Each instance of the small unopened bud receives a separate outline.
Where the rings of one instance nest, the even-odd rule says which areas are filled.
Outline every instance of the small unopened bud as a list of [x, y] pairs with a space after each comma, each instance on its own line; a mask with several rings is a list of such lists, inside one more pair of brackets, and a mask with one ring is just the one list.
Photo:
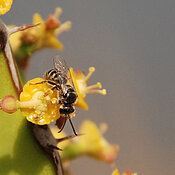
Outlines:
[[13, 113], [17, 111], [17, 104], [16, 106], [17, 98], [15, 96], [11, 95], [8, 95], [4, 97], [1, 101], [0, 106], [0, 110], [1, 108], [4, 112], [9, 113]]

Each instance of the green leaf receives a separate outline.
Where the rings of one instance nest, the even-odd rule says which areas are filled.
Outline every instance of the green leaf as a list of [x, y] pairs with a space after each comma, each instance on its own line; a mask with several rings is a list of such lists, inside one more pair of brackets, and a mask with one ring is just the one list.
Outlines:
[[[49, 158], [47, 157], [34, 138], [30, 129], [27, 125], [27, 122], [23, 115], [18, 111], [12, 114], [8, 114], [0, 110], [0, 175], [55, 175], [55, 173], [53, 165]], [[13, 84], [5, 58], [1, 51], [0, 56], [0, 99], [7, 95], [11, 94], [13, 95], [17, 95]]]

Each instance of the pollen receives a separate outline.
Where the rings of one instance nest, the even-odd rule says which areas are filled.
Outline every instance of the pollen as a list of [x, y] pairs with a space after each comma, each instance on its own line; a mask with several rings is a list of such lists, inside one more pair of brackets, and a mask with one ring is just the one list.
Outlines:
[[51, 100], [53, 104], [56, 104], [57, 102], [57, 98], [54, 98]]

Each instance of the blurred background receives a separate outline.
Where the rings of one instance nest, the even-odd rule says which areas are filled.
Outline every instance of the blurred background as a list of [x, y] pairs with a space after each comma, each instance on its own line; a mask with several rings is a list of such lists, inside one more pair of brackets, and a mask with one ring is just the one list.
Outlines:
[[[60, 39], [66, 48], [60, 52], [48, 49], [35, 53], [31, 60], [27, 73], [27, 79], [42, 76], [45, 71], [53, 67], [52, 58], [57, 54], [61, 55], [68, 63], [70, 66], [88, 72], [89, 66], [93, 66], [97, 69], [89, 83], [90, 84], [100, 81], [107, 90], [108, 94], [106, 96], [96, 95], [88, 95], [87, 100], [90, 108], [89, 111], [78, 110], [76, 118], [73, 121], [77, 129], [81, 122], [86, 119], [92, 120], [98, 124], [102, 122], [107, 123], [109, 127], [105, 137], [111, 142], [116, 143], [121, 147], [116, 161], [116, 165], [119, 169], [122, 172], [128, 169], [141, 175], [173, 175], [175, 172], [174, 164], [175, 160], [175, 138], [174, 134], [175, 130], [175, 78], [175, 19], [175, 1], [171, 0], [107, 0], [36, 0], [25, 1], [23, 0], [14, 0], [11, 11], [2, 17], [3, 21], [7, 24], [14, 24], [19, 25], [32, 23], [32, 17], [35, 12], [39, 13], [45, 18], [54, 11], [55, 7], [59, 6], [63, 9], [63, 13], [60, 18], [62, 22], [69, 20], [72, 21], [72, 30], [61, 35]], [[74, 175], [111, 175], [112, 169], [109, 165], [85, 158], [80, 158], [71, 164]]]

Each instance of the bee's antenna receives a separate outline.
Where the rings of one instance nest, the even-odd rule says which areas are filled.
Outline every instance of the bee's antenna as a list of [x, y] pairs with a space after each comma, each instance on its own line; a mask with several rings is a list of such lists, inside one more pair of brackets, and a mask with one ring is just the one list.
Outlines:
[[77, 136], [79, 134], [77, 134], [72, 122], [69, 116], [68, 117], [69, 121], [73, 130], [74, 134]]

